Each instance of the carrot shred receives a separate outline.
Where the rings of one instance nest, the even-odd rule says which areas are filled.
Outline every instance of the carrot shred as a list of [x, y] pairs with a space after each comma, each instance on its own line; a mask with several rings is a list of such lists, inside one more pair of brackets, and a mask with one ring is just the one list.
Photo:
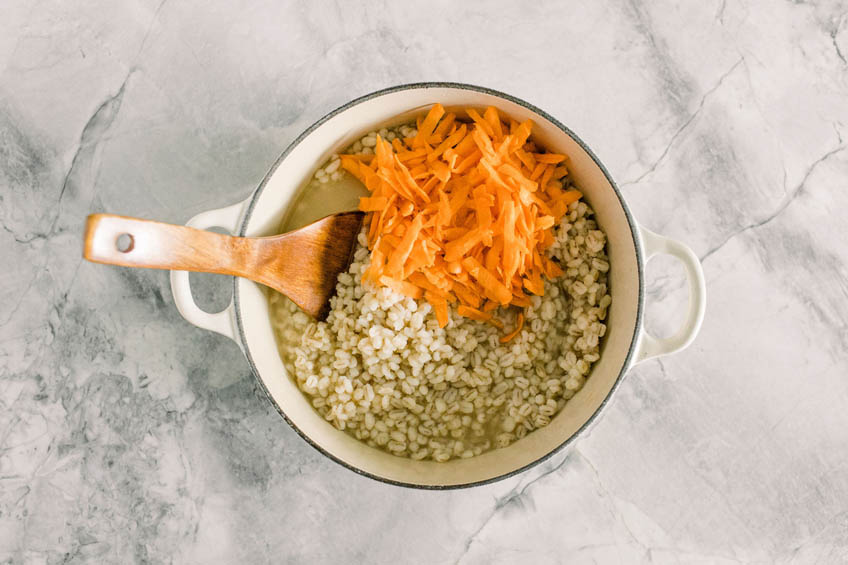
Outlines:
[[578, 200], [582, 197], [582, 193], [576, 190], [565, 191], [560, 199], [560, 201], [567, 205], [569, 205], [574, 202]]
[[544, 163], [538, 162], [532, 173], [531, 172], [530, 180], [536, 180], [540, 177], [547, 167]]
[[415, 272], [410, 275], [408, 279], [410, 283], [415, 285], [423, 289], [425, 293], [428, 292], [432, 295], [445, 299], [447, 301], [456, 301], [453, 297], [448, 294], [448, 292], [440, 288], [428, 280], [427, 277], [420, 272]]
[[481, 265], [475, 257], [471, 256], [466, 258], [461, 262], [472, 277], [477, 280], [477, 283], [481, 286], [484, 293], [492, 299], [497, 301], [502, 305], [506, 305], [511, 301], [512, 295], [511, 290], [498, 280], [498, 277]]
[[423, 217], [419, 213], [406, 230], [400, 242], [390, 258], [387, 267], [388, 274], [396, 275], [400, 274], [403, 265], [409, 256], [411, 252], [423, 222]]
[[463, 236], [445, 245], [445, 260], [449, 262], [459, 261], [465, 255], [485, 237], [486, 232], [482, 230], [470, 230]]
[[491, 137], [494, 135], [494, 131], [492, 130], [491, 126], [484, 118], [480, 116], [478, 112], [472, 108], [468, 108], [466, 112], [469, 116], [479, 128], [483, 130], [487, 136]]
[[424, 298], [430, 303], [433, 308], [440, 328], [444, 328], [449, 322], [449, 314], [447, 300], [428, 291], [424, 291]]
[[349, 172], [364, 184], [364, 178], [360, 171], [360, 163], [361, 161], [350, 155], [340, 155], [340, 161], [341, 167]]
[[467, 132], [467, 126], [463, 123], [457, 130], [442, 141], [433, 151], [429, 152], [427, 159], [432, 162], [435, 160], [449, 149], [453, 147], [464, 138]]
[[424, 294], [422, 289], [408, 282], [395, 279], [389, 276], [384, 275], [378, 278], [380, 283], [399, 293], [414, 299], [420, 299]]
[[459, 298], [460, 302], [469, 306], [476, 307], [480, 305], [481, 299], [479, 295], [471, 291], [461, 283], [455, 282], [453, 287], [453, 291], [457, 296]]
[[[378, 136], [373, 155], [341, 155], [341, 167], [363, 183], [371, 195], [360, 198], [359, 209], [368, 213], [367, 236], [372, 262], [363, 274], [364, 281], [389, 288], [405, 296], [428, 301], [441, 328], [450, 323], [450, 304], [455, 304], [456, 315], [486, 322], [503, 330], [503, 324], [495, 315], [500, 307], [514, 306], [522, 309], [530, 306], [529, 294], [543, 295], [546, 281], [563, 275], [563, 268], [545, 252], [554, 240], [552, 231], [571, 205], [583, 196], [578, 190], [564, 190], [561, 179], [568, 174], [565, 155], [543, 152], [530, 138], [534, 124], [529, 120], [520, 123], [501, 116], [496, 108], [466, 109], [463, 118], [437, 104], [416, 120], [417, 132], [413, 137], [385, 140]], [[500, 339], [504, 344], [517, 336], [525, 322], [523, 311], [516, 315], [516, 327]]]
[[555, 220], [552, 216], [546, 215], [538, 219], [536, 227], [543, 230], [553, 227]]
[[546, 153], [544, 154], [536, 154], [534, 155], [537, 161], [541, 163], [551, 164], [555, 164], [560, 162], [565, 159], [565, 155], [557, 154]]
[[439, 121], [445, 113], [445, 108], [439, 103], [433, 105], [423, 121], [419, 125], [417, 135], [413, 142], [413, 146], [423, 146], [428, 138], [431, 136]]
[[520, 149], [525, 143], [532, 132], [532, 120], [525, 120], [512, 132], [513, 136], [512, 146], [516, 152], [521, 151]]
[[382, 211], [386, 206], [389, 200], [385, 197], [379, 196], [373, 197], [360, 197], [359, 210], [369, 212]]
[[510, 333], [503, 336], [499, 339], [500, 343], [506, 343], [512, 340], [519, 334], [523, 327], [524, 323], [524, 316], [523, 312], [518, 312], [516, 322], [516, 327]]
[[441, 120], [433, 132], [433, 136], [439, 140], [443, 139], [453, 131], [451, 131], [455, 126], [456, 114], [451, 112], [445, 115]]
[[483, 305], [482, 310], [485, 312], [490, 312], [498, 308], [499, 304], [495, 302], [491, 301], [488, 301]]
[[500, 118], [497, 111], [493, 106], [488, 106], [485, 111], [483, 117], [489, 124], [492, 130], [492, 137], [497, 140], [500, 140], [503, 136], [503, 132]]
[[457, 314], [461, 316], [466, 317], [480, 321], [486, 321], [491, 319], [492, 315], [490, 314], [468, 306], [462, 305], [457, 307]]

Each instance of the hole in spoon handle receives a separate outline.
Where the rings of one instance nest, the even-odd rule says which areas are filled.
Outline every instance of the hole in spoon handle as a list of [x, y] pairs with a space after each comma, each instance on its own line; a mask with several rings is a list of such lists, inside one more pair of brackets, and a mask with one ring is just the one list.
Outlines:
[[118, 251], [122, 253], [128, 253], [132, 251], [134, 247], [134, 239], [132, 234], [126, 233], [122, 233], [116, 238], [115, 246]]

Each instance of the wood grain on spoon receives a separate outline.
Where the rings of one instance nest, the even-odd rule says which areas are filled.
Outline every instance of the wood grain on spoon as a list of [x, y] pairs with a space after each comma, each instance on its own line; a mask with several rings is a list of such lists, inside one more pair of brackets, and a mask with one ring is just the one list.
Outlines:
[[124, 266], [214, 273], [244, 277], [267, 286], [287, 296], [308, 314], [322, 321], [330, 311], [329, 299], [334, 295], [338, 275], [348, 269], [364, 216], [363, 212], [346, 212], [326, 217], [297, 230], [276, 236], [256, 238], [236, 237], [187, 227], [128, 217], [105, 214], [90, 215], [87, 220], [83, 257], [89, 261]]

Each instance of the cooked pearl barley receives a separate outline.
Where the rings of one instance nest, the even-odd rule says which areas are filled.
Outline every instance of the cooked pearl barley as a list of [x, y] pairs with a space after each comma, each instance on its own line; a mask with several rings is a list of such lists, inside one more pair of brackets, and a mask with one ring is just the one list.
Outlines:
[[[443, 462], [455, 458], [465, 458], [508, 445], [550, 422], [582, 386], [599, 354], [599, 341], [606, 331], [605, 319], [611, 302], [607, 280], [610, 262], [605, 252], [606, 239], [586, 202], [574, 202], [554, 231], [555, 239], [547, 253], [561, 264], [566, 273], [555, 281], [546, 281], [544, 297], [533, 296], [525, 312], [525, 328], [508, 344], [499, 343], [502, 330], [452, 313], [449, 325], [440, 329], [429, 304], [360, 282], [369, 260], [365, 234], [361, 232], [351, 267], [339, 277], [327, 322], [314, 322], [281, 294], [271, 294], [272, 317], [281, 356], [292, 378], [327, 422], [372, 446], [399, 456]], [[347, 173], [340, 169], [337, 155], [315, 173], [314, 182], [327, 182]], [[370, 133], [354, 143], [348, 152], [373, 152], [377, 133]], [[498, 309], [494, 313], [508, 331], [517, 322], [514, 309]], [[378, 132], [384, 138], [414, 136], [414, 128], [403, 126]]]

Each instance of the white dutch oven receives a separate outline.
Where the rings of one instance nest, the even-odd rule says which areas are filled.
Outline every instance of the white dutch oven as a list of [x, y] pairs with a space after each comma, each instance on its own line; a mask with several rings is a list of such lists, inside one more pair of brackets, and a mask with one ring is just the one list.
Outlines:
[[[600, 358], [584, 386], [549, 424], [507, 447], [472, 458], [439, 463], [396, 457], [367, 446], [335, 428], [316, 413], [288, 375], [276, 348], [265, 288], [248, 280], [235, 278], [233, 302], [220, 313], [206, 313], [193, 302], [187, 271], [171, 271], [171, 284], [175, 302], [181, 314], [192, 324], [228, 336], [239, 345], [271, 401], [289, 424], [308, 442], [329, 457], [356, 472], [389, 483], [425, 488], [453, 488], [471, 486], [494, 481], [527, 469], [569, 444], [594, 421], [629, 368], [635, 363], [681, 350], [690, 344], [700, 328], [705, 310], [705, 283], [698, 257], [684, 244], [650, 232], [635, 222], [614, 182], [601, 163], [573, 132], [539, 109], [514, 97], [476, 86], [448, 83], [421, 83], [390, 88], [359, 98], [328, 114], [299, 136], [276, 162], [251, 198], [228, 207], [204, 212], [191, 219], [187, 225], [203, 229], [218, 227], [237, 235], [254, 237], [277, 234], [284, 219], [289, 227], [301, 225], [320, 216], [351, 208], [352, 198], [315, 198], [307, 211], [296, 205], [299, 189], [321, 164], [365, 133], [403, 121], [439, 102], [448, 107], [494, 106], [515, 120], [533, 119], [535, 137], [546, 149], [570, 156], [570, 173], [594, 210], [599, 224], [607, 234], [610, 263], [609, 283], [612, 300]], [[687, 318], [678, 332], [666, 340], [649, 335], [643, 327], [646, 260], [663, 252], [682, 261], [689, 281], [689, 304]]]

